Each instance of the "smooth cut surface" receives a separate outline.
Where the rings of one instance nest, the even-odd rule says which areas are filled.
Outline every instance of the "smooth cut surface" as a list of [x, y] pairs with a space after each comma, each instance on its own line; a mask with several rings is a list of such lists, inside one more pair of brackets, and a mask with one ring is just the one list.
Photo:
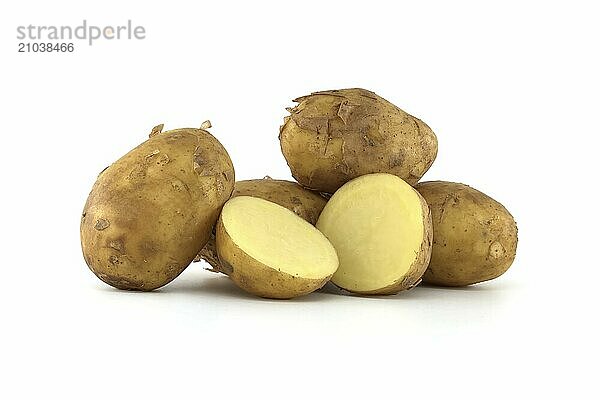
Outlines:
[[323, 234], [313, 226], [286, 208], [265, 200], [248, 196], [241, 196], [229, 200], [224, 206], [221, 217], [225, 228], [234, 243], [249, 256], [267, 266], [292, 275], [310, 279], [318, 279], [332, 274], [338, 266], [338, 260], [335, 249]]
[[420, 197], [410, 186], [398, 177], [388, 174], [372, 174], [357, 178], [340, 188], [329, 201], [317, 222], [317, 226], [333, 244], [338, 254], [340, 265], [332, 280], [336, 285], [348, 290], [365, 292], [377, 290], [393, 284], [409, 272], [420, 250], [424, 235], [422, 206]]

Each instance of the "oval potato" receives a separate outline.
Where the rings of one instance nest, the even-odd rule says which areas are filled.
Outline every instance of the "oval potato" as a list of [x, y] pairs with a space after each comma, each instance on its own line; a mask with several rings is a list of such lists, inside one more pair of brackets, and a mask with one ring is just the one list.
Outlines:
[[295, 179], [304, 187], [326, 193], [333, 193], [345, 183], [356, 177], [372, 173], [382, 172], [396, 175], [414, 186], [432, 164], [437, 154], [437, 138], [430, 128], [422, 121], [414, 117], [372, 92], [362, 89], [343, 89], [315, 93], [293, 100], [299, 104], [289, 110], [290, 115], [286, 117], [279, 135], [281, 149]]
[[442, 286], [465, 286], [493, 279], [501, 275], [508, 270], [515, 258], [517, 245], [517, 226], [512, 216], [503, 205], [481, 192], [464, 184], [439, 181], [418, 183], [415, 187], [425, 199], [432, 213], [433, 225], [433, 249], [430, 264], [423, 277], [424, 282]]
[[206, 244], [223, 205], [231, 195], [235, 180], [233, 166], [228, 154], [219, 141], [203, 129], [180, 129], [164, 132], [160, 125], [153, 130], [150, 138], [125, 155], [100, 174], [89, 195], [82, 214], [80, 231], [83, 254], [88, 267], [104, 282], [119, 289], [140, 290], [146, 291], [158, 288], [168, 283], [180, 274], [190, 263], [199, 250]]

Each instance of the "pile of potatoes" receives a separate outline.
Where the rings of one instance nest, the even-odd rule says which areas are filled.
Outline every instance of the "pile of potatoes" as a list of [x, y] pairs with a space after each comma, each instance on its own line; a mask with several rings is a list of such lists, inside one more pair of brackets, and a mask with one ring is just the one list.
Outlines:
[[175, 279], [193, 261], [205, 260], [214, 272], [224, 273], [240, 288], [259, 297], [286, 299], [311, 293], [330, 281], [347, 292], [368, 295], [396, 294], [422, 283], [443, 286], [465, 286], [497, 278], [509, 269], [516, 255], [517, 227], [513, 217], [500, 203], [481, 192], [464, 184], [440, 181], [418, 182], [437, 158], [437, 138], [428, 125], [370, 91], [358, 88], [318, 92], [296, 99], [279, 132], [280, 147], [296, 182], [267, 178], [235, 182], [234, 166], [224, 146], [210, 133], [208, 120], [201, 127], [163, 131], [163, 125], [153, 128], [148, 139], [101, 172], [90, 193], [82, 213], [80, 230], [83, 255], [88, 266], [103, 282], [120, 289], [146, 291], [157, 289]]

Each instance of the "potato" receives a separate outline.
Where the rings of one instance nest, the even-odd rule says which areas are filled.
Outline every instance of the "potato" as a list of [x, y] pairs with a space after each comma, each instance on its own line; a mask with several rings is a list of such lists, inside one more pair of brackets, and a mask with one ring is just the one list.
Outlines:
[[[277, 180], [266, 177], [264, 179], [260, 179], [239, 181], [235, 183], [234, 191], [231, 197], [242, 196], [251, 196], [261, 198], [278, 204], [292, 211], [313, 225], [315, 225], [320, 214], [326, 203], [326, 199], [316, 193], [305, 189], [297, 183], [283, 180]], [[206, 260], [212, 267], [212, 271], [216, 272], [220, 272], [220, 265], [217, 255], [214, 234], [211, 234], [211, 238], [198, 255], [194, 261]]]
[[238, 196], [228, 201], [223, 208], [216, 227], [216, 247], [222, 270], [241, 288], [250, 293], [263, 297], [281, 299], [287, 299], [307, 294], [322, 287], [329, 279], [338, 267], [338, 258], [332, 245], [315, 227], [289, 210], [277, 204], [256, 197], [246, 196]]
[[416, 188], [426, 200], [432, 212], [434, 236], [431, 262], [423, 278], [426, 283], [444, 286], [464, 286], [493, 279], [507, 271], [515, 258], [517, 245], [517, 227], [513, 218], [504, 206], [483, 193], [463, 184], [439, 181], [419, 183]]
[[177, 277], [191, 262], [199, 250], [206, 244], [223, 205], [230, 196], [235, 182], [233, 166], [228, 154], [219, 141], [205, 130], [188, 128], [162, 132], [162, 124], [152, 130], [150, 138], [118, 160], [100, 174], [89, 195], [82, 214], [80, 231], [83, 254], [89, 268], [103, 281], [117, 288], [148, 291], [161, 287]]
[[294, 100], [299, 105], [287, 110], [292, 114], [285, 119], [279, 135], [281, 149], [295, 179], [304, 187], [326, 193], [332, 193], [351, 179], [370, 173], [382, 172], [395, 174], [413, 186], [431, 166], [437, 154], [437, 139], [431, 129], [422, 121], [408, 114], [374, 93], [363, 89], [344, 89], [314, 93]]
[[432, 234], [431, 215], [425, 202], [418, 192], [397, 176], [383, 173], [377, 173], [359, 177], [347, 183], [335, 192], [324, 208], [316, 225], [332, 243], [339, 257], [339, 268], [330, 280], [336, 285], [351, 292], [363, 294], [391, 294], [408, 289], [418, 284], [430, 261]]
[[306, 189], [295, 182], [283, 180], [277, 180], [266, 177], [262, 179], [239, 181], [235, 183], [234, 191], [232, 196], [249, 196], [258, 197], [278, 204], [292, 211], [302, 218], [313, 225], [315, 225], [321, 212], [327, 201], [327, 200], [315, 192]]

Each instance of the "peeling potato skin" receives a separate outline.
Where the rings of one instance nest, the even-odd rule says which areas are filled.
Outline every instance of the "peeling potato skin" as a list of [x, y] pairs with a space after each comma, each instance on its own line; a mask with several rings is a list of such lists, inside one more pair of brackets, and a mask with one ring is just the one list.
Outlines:
[[[315, 225], [322, 210], [328, 201], [317, 193], [308, 190], [304, 188], [297, 183], [283, 180], [277, 180], [266, 177], [267, 178], [260, 179], [239, 181], [235, 183], [234, 191], [231, 197], [242, 196], [249, 196], [256, 197], [273, 202], [290, 210], [313, 225]], [[221, 267], [217, 256], [214, 233], [194, 261], [205, 260], [210, 264], [214, 272], [221, 272]]]
[[315, 93], [294, 100], [297, 104], [285, 119], [279, 135], [281, 149], [295, 179], [306, 188], [326, 193], [333, 193], [345, 183], [356, 177], [371, 173], [383, 172], [397, 175], [413, 186], [425, 174], [437, 156], [437, 138], [431, 129], [422, 121], [410, 115], [374, 93], [363, 89], [343, 89]]
[[263, 264], [248, 255], [235, 244], [227, 232], [220, 217], [216, 227], [216, 247], [221, 267], [221, 272], [227, 274], [236, 285], [247, 292], [260, 297], [275, 299], [288, 299], [308, 294], [324, 286], [331, 277], [331, 275], [322, 279], [310, 279], [294, 276], [287, 273], [278, 271]]
[[162, 132], [162, 126], [157, 126], [149, 139], [125, 155], [100, 174], [89, 195], [82, 214], [80, 230], [83, 255], [88, 266], [103, 282], [120, 289], [148, 291], [164, 286], [176, 277], [189, 265], [200, 248], [206, 244], [223, 205], [230, 197], [235, 181], [233, 165], [226, 151], [216, 138], [204, 130], [191, 128]]
[[512, 216], [504, 206], [483, 193], [464, 184], [439, 181], [418, 183], [415, 187], [426, 200], [432, 213], [433, 227], [433, 249], [430, 264], [423, 277], [423, 282], [441, 286], [465, 286], [497, 278], [508, 270], [515, 258], [517, 245], [517, 226]]

